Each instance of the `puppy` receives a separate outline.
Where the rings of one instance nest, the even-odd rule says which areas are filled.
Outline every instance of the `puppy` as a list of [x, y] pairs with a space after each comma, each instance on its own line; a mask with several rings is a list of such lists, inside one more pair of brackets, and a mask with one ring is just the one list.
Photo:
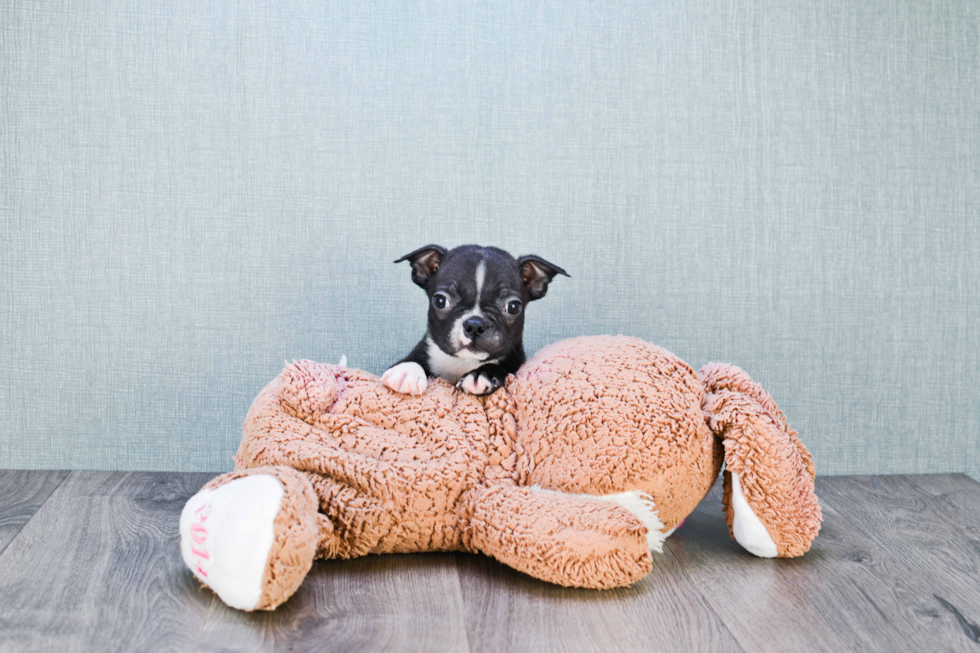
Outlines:
[[427, 333], [411, 352], [382, 375], [382, 383], [399, 393], [421, 395], [427, 387], [427, 376], [439, 376], [472, 395], [487, 395], [500, 388], [508, 374], [516, 372], [526, 359], [522, 341], [526, 303], [545, 297], [550, 281], [558, 274], [569, 276], [563, 269], [535, 255], [527, 255], [516, 258], [499, 248], [464, 245], [448, 251], [438, 245], [428, 245], [410, 253], [394, 262], [410, 261], [413, 282], [425, 290], [429, 301]]

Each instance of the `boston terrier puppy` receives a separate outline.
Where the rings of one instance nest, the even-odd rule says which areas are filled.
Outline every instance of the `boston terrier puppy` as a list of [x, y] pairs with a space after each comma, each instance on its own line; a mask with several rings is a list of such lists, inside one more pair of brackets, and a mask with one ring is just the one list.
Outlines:
[[465, 245], [449, 250], [436, 245], [427, 245], [397, 260], [411, 262], [413, 282], [425, 290], [429, 301], [427, 333], [411, 352], [382, 375], [382, 382], [392, 390], [405, 394], [420, 395], [426, 390], [428, 375], [441, 377], [472, 395], [487, 395], [501, 388], [508, 374], [516, 372], [526, 359], [522, 342], [525, 308], [528, 302], [544, 297], [550, 282], [558, 274], [569, 276], [563, 269], [535, 255], [527, 255], [516, 258], [499, 248]]

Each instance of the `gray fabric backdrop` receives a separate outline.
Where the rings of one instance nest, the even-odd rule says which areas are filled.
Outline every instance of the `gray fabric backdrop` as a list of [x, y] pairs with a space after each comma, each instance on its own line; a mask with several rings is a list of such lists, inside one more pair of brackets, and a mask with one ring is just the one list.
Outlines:
[[528, 314], [528, 349], [574, 334], [624, 333], [665, 345], [696, 367], [712, 359], [738, 363], [770, 390], [814, 453], [820, 474], [964, 471], [980, 476], [980, 308], [980, 5], [972, 1], [776, 1], [465, 3], [416, 0], [401, 3], [241, 2], [1, 2], [0, 30], [0, 467], [35, 468], [212, 470], [229, 469], [249, 401], [289, 358], [339, 359], [377, 373], [409, 349], [423, 331], [424, 297], [393, 259], [425, 243], [482, 243], [546, 257], [570, 270]]

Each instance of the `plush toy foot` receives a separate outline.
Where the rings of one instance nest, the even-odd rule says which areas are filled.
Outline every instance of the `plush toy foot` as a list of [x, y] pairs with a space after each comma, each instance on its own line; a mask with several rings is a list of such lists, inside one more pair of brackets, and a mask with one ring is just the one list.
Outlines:
[[295, 592], [311, 567], [317, 543], [317, 498], [311, 484], [301, 473], [283, 467], [267, 467], [233, 472], [219, 477], [207, 485], [187, 502], [180, 517], [181, 552], [185, 562], [199, 580], [211, 588], [228, 606], [247, 611], [275, 608]]
[[814, 468], [812, 458], [769, 394], [737, 367], [710, 363], [698, 373], [707, 391], [702, 406], [711, 430], [723, 440], [726, 466], [723, 497], [727, 523], [733, 537], [750, 552], [761, 557], [793, 557], [803, 555], [819, 531], [821, 512], [814, 490]]

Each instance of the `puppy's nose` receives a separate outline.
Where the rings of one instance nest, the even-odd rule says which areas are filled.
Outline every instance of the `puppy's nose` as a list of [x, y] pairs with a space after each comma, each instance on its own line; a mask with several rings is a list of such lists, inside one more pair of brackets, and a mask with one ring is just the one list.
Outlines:
[[487, 327], [487, 322], [482, 317], [476, 316], [472, 316], [466, 320], [463, 324], [464, 331], [467, 337], [474, 339], [483, 334]]

